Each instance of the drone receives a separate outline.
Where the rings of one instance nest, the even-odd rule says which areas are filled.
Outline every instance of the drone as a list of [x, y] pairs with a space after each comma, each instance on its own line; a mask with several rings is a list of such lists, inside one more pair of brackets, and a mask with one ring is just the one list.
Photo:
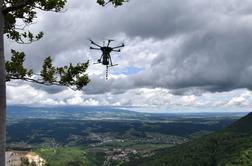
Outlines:
[[119, 65], [117, 64], [113, 64], [112, 59], [110, 54], [112, 53], [110, 52], [118, 52], [122, 51], [119, 49], [125, 46], [123, 42], [121, 45], [113, 47], [110, 46], [111, 42], [115, 41], [110, 39], [107, 40], [107, 44], [105, 45], [106, 42], [104, 40], [103, 45], [103, 46], [100, 45], [94, 42], [93, 40], [89, 39], [90, 43], [91, 41], [91, 45], [90, 49], [95, 50], [100, 50], [102, 53], [101, 57], [96, 61], [98, 62], [93, 64], [101, 64], [106, 66], [106, 79], [108, 79], [108, 68], [111, 67]]

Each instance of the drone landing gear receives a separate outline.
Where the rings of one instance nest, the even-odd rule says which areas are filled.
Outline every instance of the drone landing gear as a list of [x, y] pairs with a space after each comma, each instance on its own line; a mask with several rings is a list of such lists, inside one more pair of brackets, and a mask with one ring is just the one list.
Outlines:
[[106, 80], [108, 80], [108, 66], [106, 66]]

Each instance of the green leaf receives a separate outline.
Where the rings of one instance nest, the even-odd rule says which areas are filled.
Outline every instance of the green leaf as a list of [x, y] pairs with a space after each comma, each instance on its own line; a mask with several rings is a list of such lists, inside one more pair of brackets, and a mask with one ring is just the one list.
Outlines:
[[24, 66], [23, 64], [25, 60], [25, 54], [22, 52], [18, 52], [14, 50], [11, 50], [12, 56], [10, 61], [6, 61], [5, 66], [6, 66], [6, 70], [7, 80], [8, 81], [12, 78], [22, 79], [27, 76], [30, 77], [33, 73], [33, 71], [31, 70], [27, 70]]
[[52, 60], [50, 56], [48, 57], [44, 60], [44, 61], [40, 75], [41, 75], [42, 79], [46, 82], [52, 83], [56, 81], [55, 74], [56, 74], [56, 70], [54, 66], [52, 64]]

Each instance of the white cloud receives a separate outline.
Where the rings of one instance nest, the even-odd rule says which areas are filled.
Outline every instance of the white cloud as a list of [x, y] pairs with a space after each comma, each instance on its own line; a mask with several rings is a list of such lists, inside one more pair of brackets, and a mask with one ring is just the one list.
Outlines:
[[92, 95], [94, 94], [85, 94], [80, 91], [73, 91], [69, 89], [66, 89], [57, 93], [50, 94], [42, 90], [37, 89], [28, 84], [25, 84], [19, 81], [17, 82], [7, 83], [7, 103], [12, 105], [13, 104], [19, 104], [41, 106], [67, 105], [90, 106], [104, 105], [123, 106], [148, 107], [167, 108], [174, 107], [172, 108], [181, 107], [203, 108], [212, 107], [210, 108], [219, 107], [227, 108], [230, 107], [252, 107], [252, 92], [248, 90], [243, 89], [227, 92], [210, 93], [210, 92], [204, 94], [199, 96], [193, 95], [175, 95], [169, 90], [161, 88], [149, 89], [151, 88], [144, 88], [129, 90], [124, 93], [114, 94], [110, 93], [100, 94]]
[[232, 97], [232, 99], [226, 103], [226, 106], [242, 106], [240, 107], [245, 106], [252, 106], [252, 92], [250, 91], [245, 91], [240, 94], [236, 96]]
[[43, 106], [64, 105], [99, 105], [99, 102], [92, 98], [87, 97], [89, 96], [84, 96], [82, 92], [75, 92], [69, 89], [64, 90], [57, 93], [51, 94], [48, 93], [42, 90], [35, 89], [35, 88], [28, 84], [23, 83], [19, 81], [18, 82], [10, 83], [7, 84], [7, 103], [11, 105], [16, 104], [28, 105]]

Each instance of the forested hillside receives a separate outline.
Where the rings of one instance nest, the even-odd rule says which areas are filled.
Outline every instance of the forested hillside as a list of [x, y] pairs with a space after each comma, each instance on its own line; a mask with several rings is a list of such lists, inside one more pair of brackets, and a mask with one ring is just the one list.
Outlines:
[[136, 160], [124, 165], [154, 166], [158, 165], [159, 166], [204, 166], [252, 166], [252, 112], [246, 116], [242, 118], [229, 127], [219, 132], [213, 133], [194, 140], [190, 142], [170, 148], [166, 149], [160, 150], [154, 155], [148, 158], [144, 158]]

